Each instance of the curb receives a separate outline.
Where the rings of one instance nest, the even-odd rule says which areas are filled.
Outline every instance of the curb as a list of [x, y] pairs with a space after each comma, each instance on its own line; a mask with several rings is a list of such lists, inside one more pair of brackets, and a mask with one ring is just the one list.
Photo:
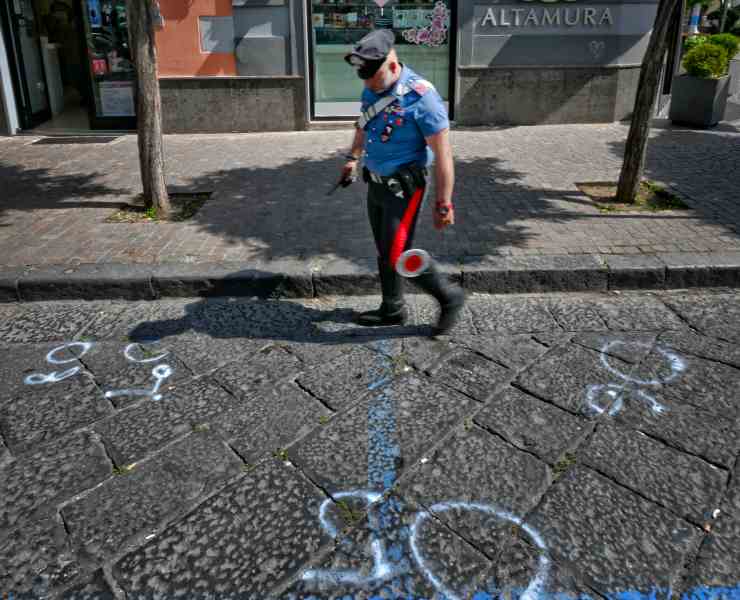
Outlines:
[[[0, 269], [0, 303], [52, 300], [98, 300], [102, 299], [153, 300], [170, 297], [243, 296], [265, 298], [306, 298], [333, 295], [378, 294], [379, 287], [374, 259], [338, 260], [321, 263], [287, 260], [254, 263], [169, 263], [154, 265], [130, 264], [92, 264]], [[740, 252], [703, 254], [685, 253], [646, 255], [572, 255], [505, 257], [471, 257], [439, 260], [440, 268], [469, 291], [496, 294], [511, 293], [679, 289], [697, 287], [740, 287]]]

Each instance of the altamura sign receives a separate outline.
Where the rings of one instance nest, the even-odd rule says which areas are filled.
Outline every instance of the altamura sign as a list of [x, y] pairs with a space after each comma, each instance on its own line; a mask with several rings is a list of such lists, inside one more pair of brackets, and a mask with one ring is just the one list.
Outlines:
[[610, 27], [614, 25], [614, 21], [610, 7], [597, 8], [593, 7], [573, 7], [552, 6], [548, 7], [519, 8], [509, 7], [488, 7], [480, 23], [481, 28], [489, 26], [494, 27], [572, 27], [576, 26], [587, 27]]

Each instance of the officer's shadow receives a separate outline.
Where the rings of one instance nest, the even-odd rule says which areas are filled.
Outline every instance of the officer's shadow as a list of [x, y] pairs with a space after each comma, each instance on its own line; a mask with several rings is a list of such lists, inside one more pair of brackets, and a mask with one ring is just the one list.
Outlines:
[[[431, 336], [431, 326], [419, 312], [417, 299], [411, 295], [407, 297], [410, 313], [410, 323], [404, 326], [363, 327], [355, 323], [358, 312], [378, 308], [379, 296], [295, 299], [274, 298], [281, 293], [279, 289], [265, 289], [256, 297], [237, 296], [238, 289], [229, 288], [229, 296], [221, 295], [223, 291], [216, 287], [205, 296], [182, 305], [175, 301], [174, 310], [185, 313], [180, 317], [140, 321], [129, 331], [128, 336], [133, 342], [143, 343], [191, 334], [205, 335], [214, 338], [238, 338], [318, 344], [353, 344], [392, 339]], [[161, 304], [152, 312], [162, 314]]]

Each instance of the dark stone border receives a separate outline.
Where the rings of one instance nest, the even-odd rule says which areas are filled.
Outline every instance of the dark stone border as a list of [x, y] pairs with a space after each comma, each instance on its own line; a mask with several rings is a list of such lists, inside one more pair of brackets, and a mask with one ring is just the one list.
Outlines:
[[[284, 260], [256, 263], [214, 263], [210, 264], [168, 263], [155, 265], [93, 264], [0, 270], [0, 303], [21, 301], [118, 299], [133, 300], [154, 300], [167, 297], [243, 296], [265, 298], [305, 298], [330, 295], [356, 295], [379, 293], [379, 287], [373, 259], [358, 259], [357, 261], [339, 260], [324, 263]], [[552, 256], [448, 258], [440, 261], [441, 269], [471, 292], [496, 293], [559, 292], [687, 288], [694, 287], [740, 287], [740, 252], [703, 254], [682, 253], [649, 255], [564, 255]], [[415, 286], [408, 285], [409, 293], [417, 291]]]

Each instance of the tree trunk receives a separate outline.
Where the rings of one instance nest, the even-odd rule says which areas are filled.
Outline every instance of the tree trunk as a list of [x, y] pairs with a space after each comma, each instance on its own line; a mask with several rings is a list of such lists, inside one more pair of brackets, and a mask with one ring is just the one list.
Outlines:
[[[722, 4], [721, 20], [720, 19], [719, 33], [723, 33], [726, 25], [728, 10], [729, 10], [730, 0], [723, 0]], [[734, 57], [730, 57], [731, 60]]]
[[159, 87], [153, 13], [151, 0], [127, 0], [128, 23], [134, 61], [136, 66], [138, 85], [137, 113], [139, 158], [144, 200], [147, 208], [155, 207], [158, 216], [165, 217], [169, 215], [171, 207], [165, 184], [160, 91]]
[[623, 203], [631, 203], [635, 201], [643, 173], [651, 120], [654, 109], [661, 69], [667, 46], [667, 33], [678, 10], [680, 10], [681, 0], [660, 0], [654, 25], [647, 50], [642, 65], [635, 105], [625, 149], [624, 160], [617, 193], [617, 201]]

